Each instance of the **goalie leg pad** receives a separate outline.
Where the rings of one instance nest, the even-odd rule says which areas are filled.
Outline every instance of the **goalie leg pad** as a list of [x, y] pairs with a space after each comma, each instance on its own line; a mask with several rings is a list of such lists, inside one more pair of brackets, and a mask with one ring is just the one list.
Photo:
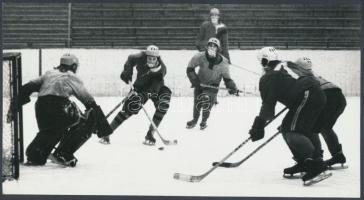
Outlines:
[[57, 131], [53, 130], [49, 130], [47, 131], [40, 131], [29, 145], [26, 150], [27, 159], [29, 163], [32, 163], [32, 165], [44, 165], [46, 162], [48, 156], [55, 146], [60, 140], [65, 131], [66, 130], [59, 131], [58, 129]]
[[97, 135], [99, 138], [107, 136], [111, 134], [112, 134], [113, 130], [107, 120], [105, 116], [105, 115], [100, 107], [101, 106], [96, 106], [95, 109], [95, 116], [97, 121], [96, 126]]
[[68, 132], [65, 134], [60, 143], [56, 151], [55, 150], [55, 154], [59, 153], [63, 155], [67, 158], [68, 158], [72, 159], [75, 152], [91, 137], [92, 133], [95, 129], [96, 123], [96, 114], [94, 110], [93, 109], [89, 109], [81, 119], [79, 124], [76, 125], [70, 128]]

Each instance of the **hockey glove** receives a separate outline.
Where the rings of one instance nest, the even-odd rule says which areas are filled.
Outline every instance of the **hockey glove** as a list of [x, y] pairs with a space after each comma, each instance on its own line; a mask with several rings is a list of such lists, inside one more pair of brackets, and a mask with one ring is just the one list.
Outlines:
[[251, 129], [250, 129], [249, 133], [253, 142], [261, 139], [264, 138], [264, 134], [265, 120], [258, 116], [255, 119]]
[[123, 71], [120, 76], [120, 77], [125, 83], [130, 84], [128, 83], [132, 81], [132, 75], [129, 73], [125, 71]]
[[234, 95], [239, 96], [239, 92], [241, 92], [237, 89], [235, 88], [233, 89], [229, 89], [228, 91], [230, 95]]

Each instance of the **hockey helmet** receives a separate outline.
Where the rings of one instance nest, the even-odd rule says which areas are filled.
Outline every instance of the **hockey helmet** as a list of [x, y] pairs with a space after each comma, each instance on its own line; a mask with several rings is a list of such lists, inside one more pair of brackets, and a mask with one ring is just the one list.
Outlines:
[[216, 44], [219, 49], [220, 47], [220, 41], [216, 38], [213, 37], [209, 39], [207, 45], [209, 45], [211, 43]]
[[310, 58], [306, 57], [302, 57], [298, 58], [295, 62], [295, 64], [296, 64], [306, 70], [312, 70], [312, 63]]
[[67, 53], [63, 55], [60, 60], [60, 64], [63, 65], [71, 66], [75, 64], [78, 66], [79, 66], [79, 61], [78, 59], [75, 55]]
[[268, 62], [274, 60], [278, 60], [278, 55], [275, 48], [273, 47], [265, 47], [261, 49], [258, 53], [257, 58], [260, 63], [263, 60], [261, 59], [266, 59]]
[[157, 46], [153, 45], [149, 45], [146, 50], [145, 52], [147, 54], [145, 55], [157, 57], [161, 56], [159, 54], [159, 48]]

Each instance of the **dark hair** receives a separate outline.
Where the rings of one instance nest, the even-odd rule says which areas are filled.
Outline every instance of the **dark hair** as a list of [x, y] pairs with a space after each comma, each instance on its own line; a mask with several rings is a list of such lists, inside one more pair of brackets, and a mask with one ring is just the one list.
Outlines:
[[75, 64], [70, 65], [60, 64], [60, 65], [54, 68], [55, 69], [57, 69], [61, 72], [71, 71], [75, 73], [77, 68], [77, 65]]

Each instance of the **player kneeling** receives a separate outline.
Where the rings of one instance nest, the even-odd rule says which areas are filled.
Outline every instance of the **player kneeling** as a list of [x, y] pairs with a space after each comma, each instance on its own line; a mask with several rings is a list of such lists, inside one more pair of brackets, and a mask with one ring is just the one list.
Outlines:
[[[26, 149], [27, 160], [26, 165], [35, 166], [46, 164], [48, 156], [54, 162], [64, 165], [74, 167], [78, 161], [73, 154], [90, 138], [93, 131], [97, 130], [99, 137], [110, 135], [112, 131], [101, 109], [96, 103], [94, 99], [85, 88], [82, 81], [75, 75], [79, 65], [78, 58], [70, 54], [64, 54], [60, 60], [60, 65], [53, 70], [48, 71], [40, 77], [30, 81], [21, 87], [18, 101], [12, 103], [13, 112], [8, 113], [14, 113], [21, 106], [30, 102], [30, 95], [34, 92], [38, 92], [38, 98], [35, 104], [35, 112], [39, 131], [36, 136]], [[69, 96], [74, 96], [83, 103], [86, 108], [86, 112], [82, 113], [75, 103], [69, 100]], [[59, 145], [52, 155], [51, 152], [59, 142]]]

